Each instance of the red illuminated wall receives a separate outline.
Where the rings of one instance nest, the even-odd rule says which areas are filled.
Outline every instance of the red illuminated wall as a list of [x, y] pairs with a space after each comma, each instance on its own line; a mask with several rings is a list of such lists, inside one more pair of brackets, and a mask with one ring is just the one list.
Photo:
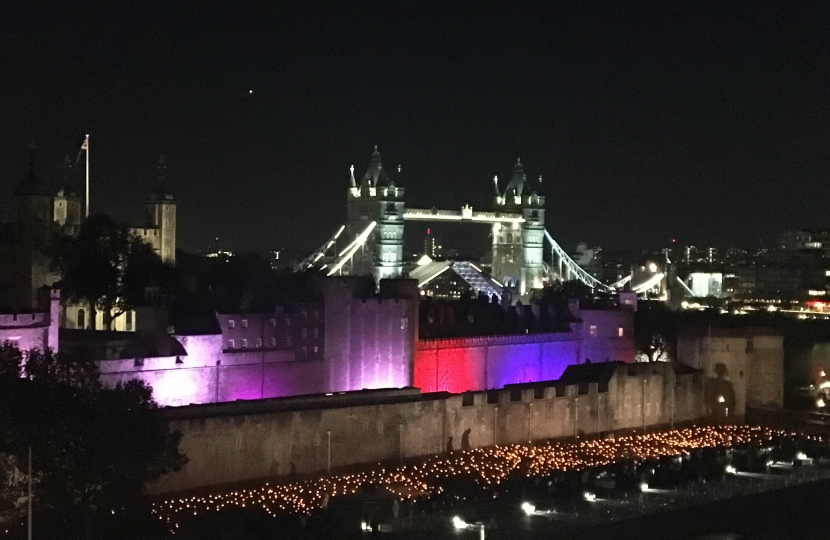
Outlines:
[[578, 362], [580, 342], [577, 333], [553, 333], [516, 336], [498, 336], [420, 341], [416, 350], [414, 368], [414, 385], [425, 392], [446, 391], [454, 393], [492, 388], [500, 388], [507, 384], [557, 379], [567, 366]]

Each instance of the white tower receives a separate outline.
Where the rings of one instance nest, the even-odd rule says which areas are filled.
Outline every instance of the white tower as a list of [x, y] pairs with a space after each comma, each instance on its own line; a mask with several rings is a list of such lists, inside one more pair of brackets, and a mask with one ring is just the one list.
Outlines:
[[176, 247], [176, 202], [172, 194], [166, 187], [166, 174], [167, 164], [162, 155], [158, 162], [158, 185], [151, 195], [147, 205], [151, 228], [156, 230], [157, 237], [150, 242], [156, 250], [162, 261], [168, 264], [175, 265]]

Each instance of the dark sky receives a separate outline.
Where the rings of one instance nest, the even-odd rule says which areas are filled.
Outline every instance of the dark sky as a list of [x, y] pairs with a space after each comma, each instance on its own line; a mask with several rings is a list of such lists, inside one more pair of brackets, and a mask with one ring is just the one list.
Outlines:
[[0, 216], [10, 216], [12, 186], [27, 172], [27, 143], [39, 143], [37, 173], [57, 186], [63, 154], [76, 152], [85, 132], [92, 133], [92, 209], [137, 222], [154, 179], [154, 162], [162, 152], [169, 160], [168, 180], [179, 202], [179, 245], [188, 249], [202, 249], [216, 234], [227, 248], [316, 247], [344, 221], [349, 164], [362, 173], [376, 143], [388, 168], [402, 164], [409, 206], [489, 207], [494, 173], [506, 181], [516, 157], [521, 157], [530, 178], [543, 174], [550, 230], [567, 248], [584, 239], [612, 248], [663, 244], [674, 236], [681, 244], [747, 244], [787, 228], [830, 224], [830, 2], [552, 2], [428, 2], [415, 0], [266, 2], [0, 2]]

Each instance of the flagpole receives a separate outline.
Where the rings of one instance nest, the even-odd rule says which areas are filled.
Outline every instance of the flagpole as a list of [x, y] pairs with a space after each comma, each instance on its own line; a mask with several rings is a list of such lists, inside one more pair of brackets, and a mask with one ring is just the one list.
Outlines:
[[32, 540], [32, 449], [29, 445], [28, 452], [28, 496], [27, 500], [28, 510], [28, 518], [27, 539]]
[[85, 144], [86, 148], [85, 152], [86, 156], [86, 171], [85, 194], [85, 217], [89, 217], [89, 134], [86, 134]]

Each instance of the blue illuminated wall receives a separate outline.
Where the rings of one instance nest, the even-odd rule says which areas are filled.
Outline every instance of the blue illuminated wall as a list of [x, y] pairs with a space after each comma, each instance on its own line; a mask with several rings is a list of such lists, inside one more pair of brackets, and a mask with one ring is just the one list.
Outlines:
[[507, 384], [558, 379], [567, 366], [578, 362], [580, 342], [579, 336], [574, 333], [552, 333], [515, 336], [490, 336], [486, 337], [420, 341], [415, 354], [414, 385], [426, 392], [439, 391], [460, 392], [502, 387]]

